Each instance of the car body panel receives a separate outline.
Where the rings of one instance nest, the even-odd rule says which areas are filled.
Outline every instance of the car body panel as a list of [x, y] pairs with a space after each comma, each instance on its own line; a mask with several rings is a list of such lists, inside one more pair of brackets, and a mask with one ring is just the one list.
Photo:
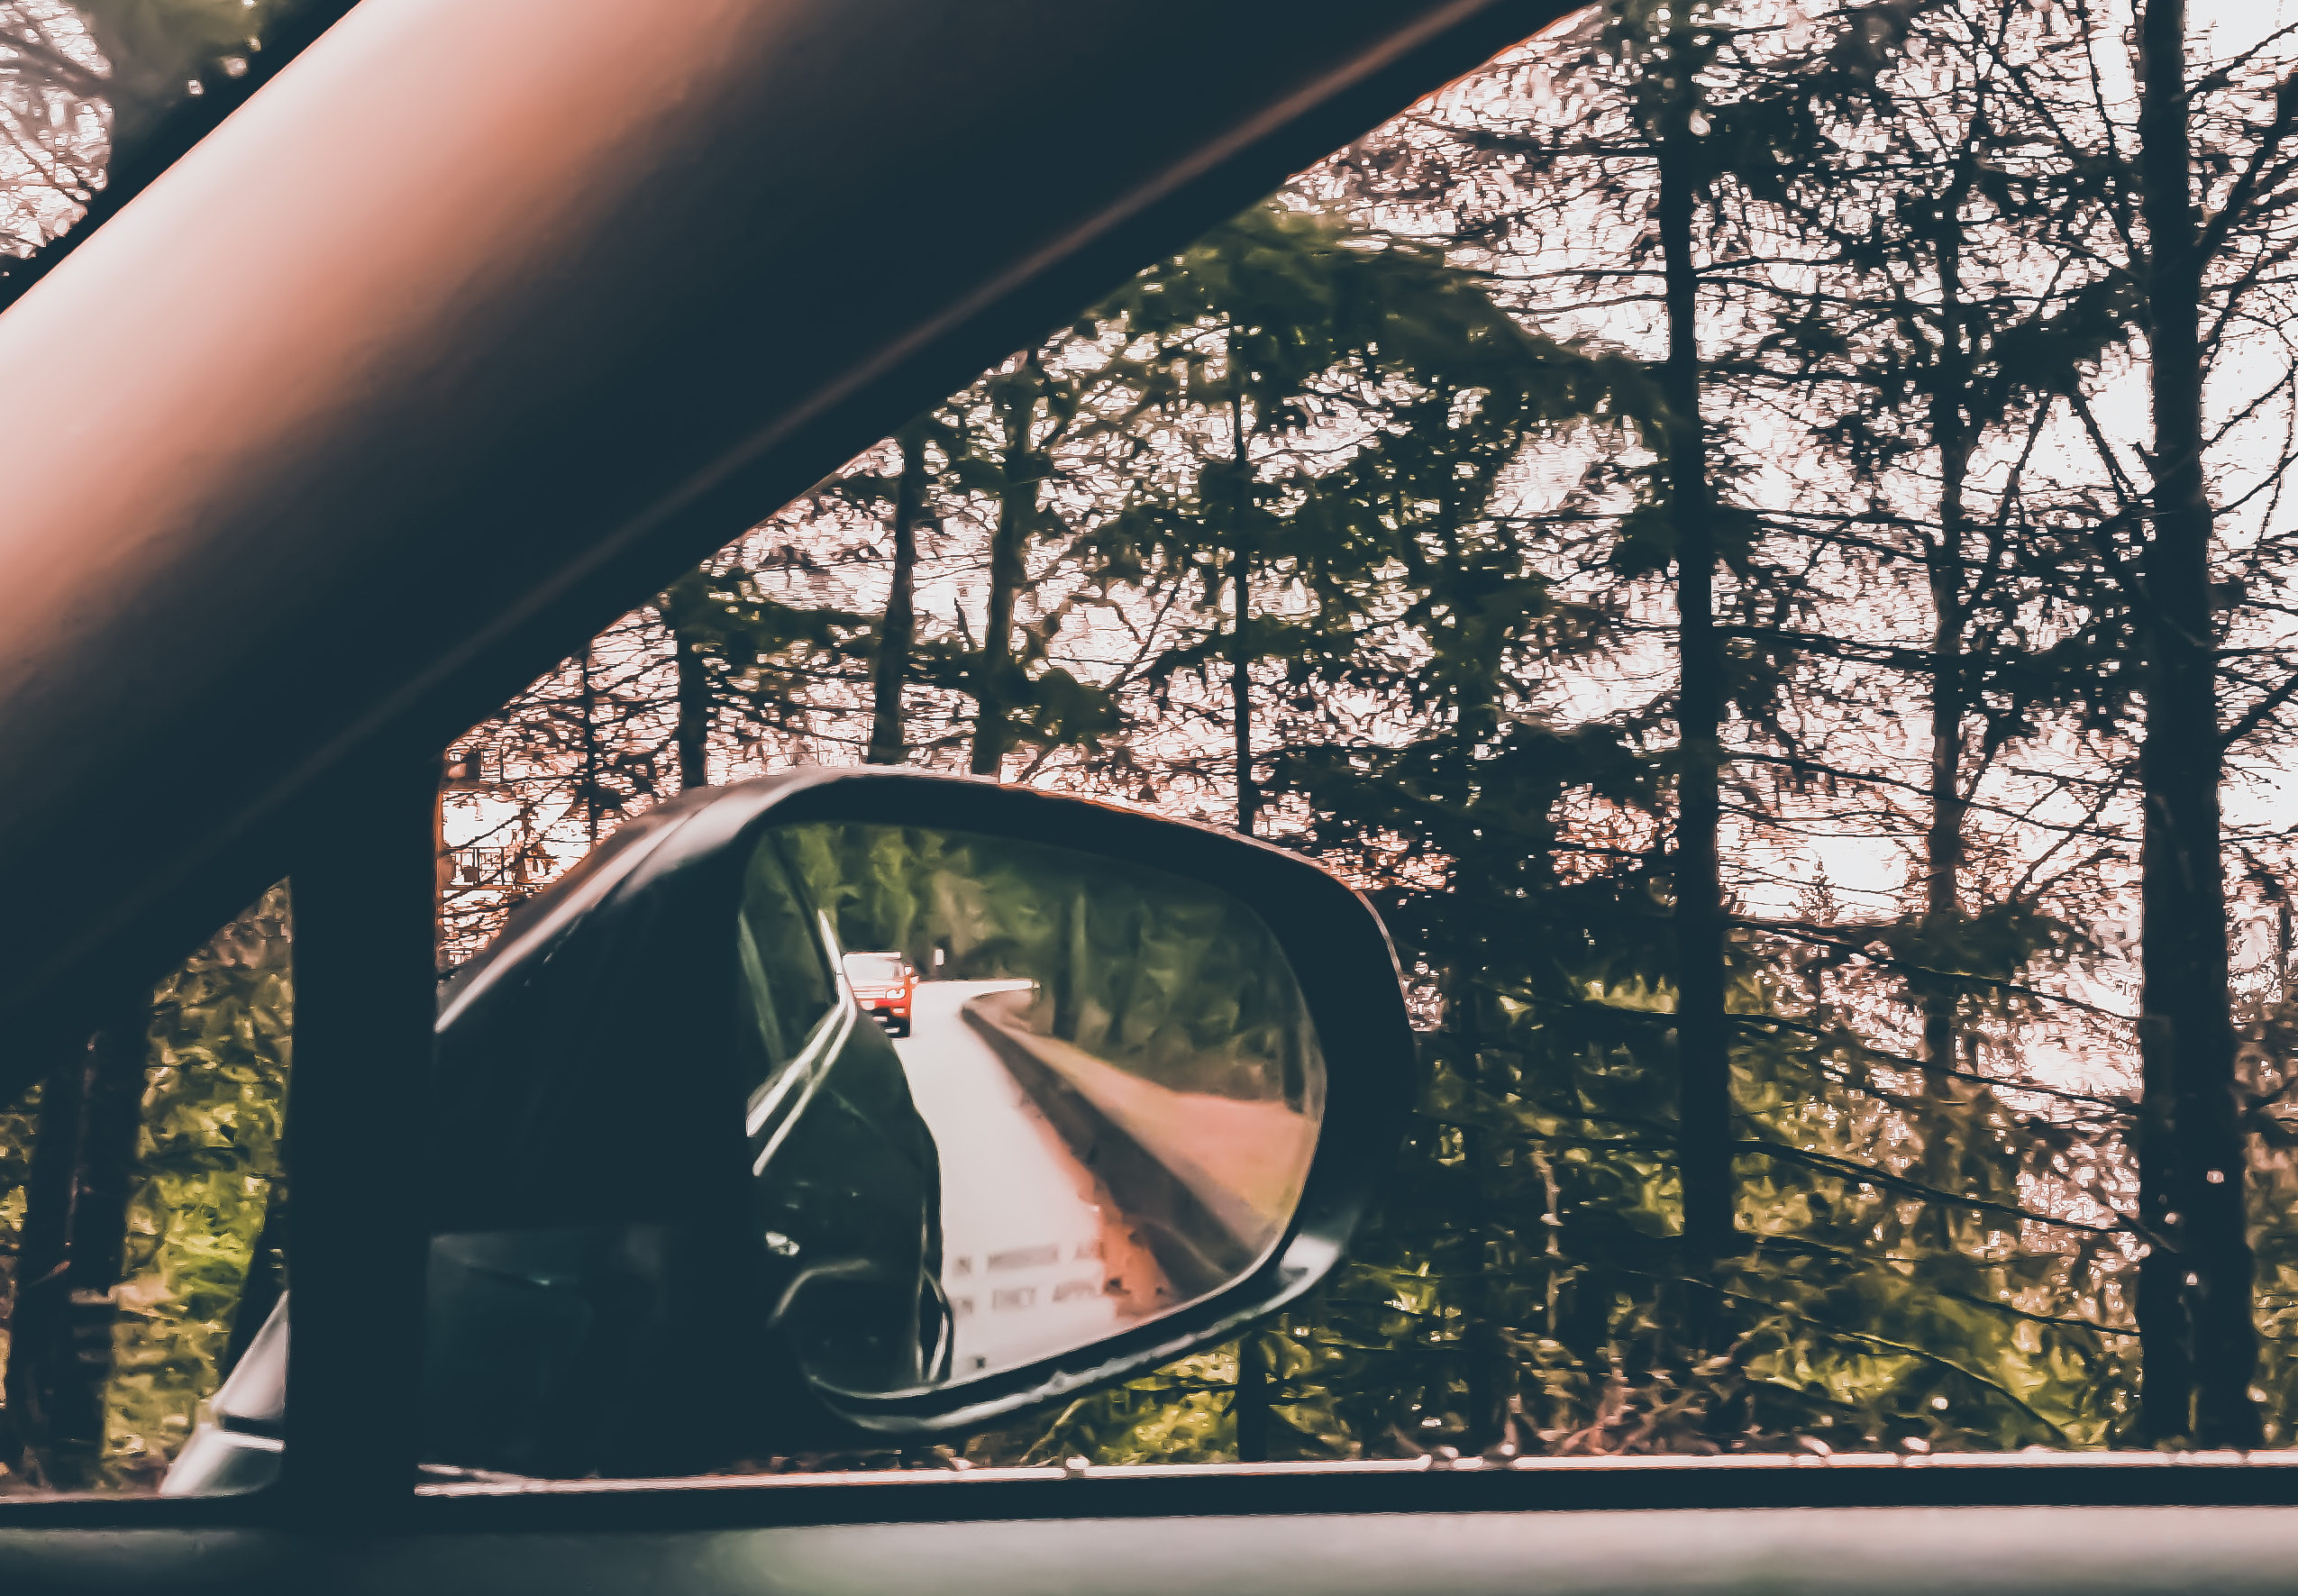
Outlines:
[[[1874, 1596], [2002, 1592], [2104, 1596], [2201, 1590], [2225, 1596], [2289, 1591], [2298, 1562], [2298, 1509], [1821, 1509], [1742, 1511], [1296, 1514], [1284, 1517], [1027, 1519], [519, 1535], [418, 1531], [383, 1538], [240, 1530], [172, 1537], [101, 1530], [0, 1535], [0, 1582], [15, 1596], [167, 1591], [175, 1596], [324, 1590], [343, 1596], [421, 1589], [436, 1596], [583, 1591], [677, 1591], [683, 1596], [840, 1596], [928, 1591], [945, 1596], [1385, 1596], [1438, 1591], [1448, 1596], [1606, 1596], [1624, 1592], [1863, 1592]], [[1047, 1489], [1096, 1495], [1096, 1485], [1056, 1484]]]

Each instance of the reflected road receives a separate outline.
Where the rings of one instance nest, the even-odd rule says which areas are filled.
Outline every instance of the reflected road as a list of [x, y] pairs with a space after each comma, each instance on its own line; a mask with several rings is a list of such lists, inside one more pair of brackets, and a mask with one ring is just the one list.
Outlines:
[[944, 1281], [954, 1315], [954, 1373], [960, 1376], [1009, 1367], [1096, 1339], [1160, 1310], [1173, 1300], [1164, 1276], [1098, 1179], [1075, 1154], [959, 1011], [964, 1003], [985, 993], [1026, 987], [1015, 981], [922, 982], [915, 990], [912, 1035], [894, 1041], [918, 1109], [937, 1139], [943, 1172]]

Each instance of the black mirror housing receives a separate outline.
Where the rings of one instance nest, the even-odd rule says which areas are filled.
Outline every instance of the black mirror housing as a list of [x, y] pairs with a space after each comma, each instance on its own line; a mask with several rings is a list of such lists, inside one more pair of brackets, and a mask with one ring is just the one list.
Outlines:
[[[781, 1455], [925, 1445], [1119, 1381], [1229, 1337], [1311, 1290], [1337, 1263], [1398, 1145], [1413, 1085], [1412, 1041], [1393, 952], [1371, 906], [1336, 877], [1299, 857], [1225, 831], [980, 780], [882, 770], [808, 770], [684, 795], [633, 821], [534, 900], [442, 991], [425, 1126], [430, 1271], [426, 1459], [433, 1464], [537, 1474], [679, 1474]], [[1100, 862], [1229, 903], [1282, 953], [1285, 1000], [1309, 1021], [1317, 1080], [1287, 1212], [1165, 1307], [978, 1372], [950, 1363], [960, 1333], [942, 1284], [942, 1163], [903, 1073], [935, 1067], [909, 1038], [917, 948], [844, 954], [875, 989], [861, 992], [823, 915], [836, 997], [812, 1033], [829, 1088], [762, 1090], [740, 993], [761, 959], [750, 930], [762, 843], [827, 827], [928, 832]], [[1021, 1082], [1032, 1038], [990, 1034], [1035, 990], [997, 993], [998, 1010], [966, 1016]], [[861, 1304], [808, 1343], [783, 1310], [816, 1278], [833, 1304]], [[1141, 1154], [1119, 1135], [1100, 1195], [1119, 1190], [1113, 1165]]]

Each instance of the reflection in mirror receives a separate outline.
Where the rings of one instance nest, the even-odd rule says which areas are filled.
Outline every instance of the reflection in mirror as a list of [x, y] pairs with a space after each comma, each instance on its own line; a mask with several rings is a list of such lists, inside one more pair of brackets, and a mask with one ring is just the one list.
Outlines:
[[791, 1265], [776, 1311], [815, 1379], [871, 1395], [1007, 1370], [1081, 1346], [1202, 1297], [1249, 1273], [1282, 1237], [1302, 1191], [1323, 1108], [1324, 1063], [1294, 973], [1269, 930], [1245, 904], [1215, 888], [1152, 869], [1034, 843], [909, 827], [817, 823], [769, 831], [752, 859], [737, 937], [748, 1024], [756, 1217], [770, 1247]]

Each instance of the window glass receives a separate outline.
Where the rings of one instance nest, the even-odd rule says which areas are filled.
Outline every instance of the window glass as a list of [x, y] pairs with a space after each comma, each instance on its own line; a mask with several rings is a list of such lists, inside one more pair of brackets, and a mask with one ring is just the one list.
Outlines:
[[849, 981], [856, 985], [871, 984], [880, 985], [898, 983], [904, 979], [906, 967], [898, 956], [848, 953], [842, 961]]
[[0, 1493], [154, 1491], [191, 1437], [197, 1417], [245, 1353], [286, 1283], [287, 1195], [282, 1177], [281, 1140], [292, 1024], [289, 906], [283, 885], [233, 922], [84, 1046], [54, 1060], [0, 1117], [0, 1343], [6, 1363], [0, 1411]]
[[779, 845], [771, 843], [758, 849], [746, 873], [743, 902], [736, 926], [737, 953], [743, 980], [742, 988], [762, 1057], [756, 1072], [761, 1092], [798, 1054], [831, 1010], [836, 997], [836, 980], [820, 913], [799, 889]]
[[[935, 966], [935, 980], [858, 995], [893, 1046], [856, 1046], [839, 1064], [848, 1079], [871, 1080], [871, 1053], [886, 1064], [867, 1111], [880, 1137], [932, 1146], [939, 1181], [910, 1199], [903, 1225], [930, 1227], [949, 1327], [947, 1359], [916, 1358], [901, 1386], [927, 1385], [1020, 1367], [1164, 1314], [1246, 1277], [1276, 1246], [1299, 1205], [1323, 1112], [1324, 1057], [1290, 961], [1254, 909], [1219, 889], [1139, 863], [1028, 841], [922, 826], [800, 823], [775, 834], [809, 861], [814, 900], [834, 904], [839, 938], [901, 951], [845, 957], [898, 980], [908, 960]], [[808, 1310], [826, 1329], [816, 1345], [851, 1338], [864, 1312], [827, 1297]], [[844, 1374], [845, 1389], [899, 1389]], [[840, 1163], [857, 1164], [852, 1145], [838, 1145]]]
[[[1883, 8], [1610, 0], [1522, 44], [1308, 171], [925, 412], [627, 616], [470, 734], [446, 831], [469, 853], [452, 949], [467, 957], [510, 902], [683, 783], [867, 760], [1002, 777], [1236, 828], [1316, 856], [1380, 904], [1410, 984], [1424, 1072], [1399, 1168], [1350, 1260], [1317, 1297], [1226, 1347], [966, 1443], [971, 1460], [1164, 1464], [1269, 1458], [1976, 1452], [2287, 1446], [2298, 1417], [2293, 1081], [2298, 1079], [2298, 819], [2288, 797], [2298, 661], [2289, 288], [2288, 5], [2193, 0], [2184, 42], [2141, 84], [2133, 6], [1995, 0]], [[829, 988], [785, 998], [770, 934], [814, 984], [822, 938], [753, 925], [761, 1048], [783, 1060]], [[925, 984], [960, 979], [889, 877], [856, 954], [904, 952]], [[2151, 258], [2145, 206], [2185, 183], [2197, 261]]]

